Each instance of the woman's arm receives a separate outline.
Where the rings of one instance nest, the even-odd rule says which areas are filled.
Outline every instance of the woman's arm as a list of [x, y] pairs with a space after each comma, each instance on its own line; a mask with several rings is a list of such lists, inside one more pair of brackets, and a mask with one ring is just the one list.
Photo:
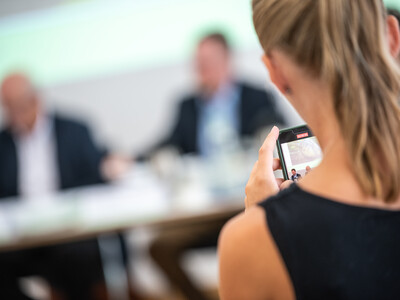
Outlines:
[[292, 288], [283, 262], [267, 227], [265, 212], [255, 204], [279, 192], [284, 179], [276, 179], [273, 172], [281, 167], [278, 159], [273, 159], [273, 152], [279, 133], [279, 129], [274, 127], [264, 142], [259, 152], [259, 158], [254, 167], [246, 187], [246, 212], [230, 221], [223, 229], [219, 242], [220, 272], [220, 293], [221, 299], [250, 299], [255, 300], [260, 299], [294, 299]]
[[285, 266], [267, 227], [264, 211], [260, 208], [254, 207], [230, 221], [224, 228], [220, 236], [219, 244], [220, 274], [220, 296], [222, 300], [247, 299], [255, 300], [260, 299], [294, 299], [294, 293]]

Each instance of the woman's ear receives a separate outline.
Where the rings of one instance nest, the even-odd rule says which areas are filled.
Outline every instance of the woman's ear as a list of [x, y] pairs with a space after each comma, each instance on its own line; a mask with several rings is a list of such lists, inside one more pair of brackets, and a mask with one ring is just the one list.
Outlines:
[[263, 55], [262, 60], [267, 69], [268, 69], [270, 77], [271, 80], [280, 91], [283, 94], [287, 94], [290, 90], [290, 88], [286, 80], [283, 75], [282, 71], [278, 65], [276, 63], [273, 58], [274, 57]]
[[397, 20], [394, 16], [390, 15], [387, 18], [388, 38], [389, 42], [389, 46], [391, 54], [394, 58], [398, 58], [400, 54], [400, 31], [399, 24]]

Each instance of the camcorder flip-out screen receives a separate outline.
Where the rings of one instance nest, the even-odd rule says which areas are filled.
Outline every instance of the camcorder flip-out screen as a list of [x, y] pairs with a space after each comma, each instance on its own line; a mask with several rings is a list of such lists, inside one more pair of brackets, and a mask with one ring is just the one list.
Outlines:
[[301, 126], [281, 130], [277, 142], [277, 146], [282, 168], [283, 175], [285, 180], [297, 181], [305, 176], [315, 167], [319, 164], [322, 158], [322, 152], [316, 137], [313, 134], [306, 124]]

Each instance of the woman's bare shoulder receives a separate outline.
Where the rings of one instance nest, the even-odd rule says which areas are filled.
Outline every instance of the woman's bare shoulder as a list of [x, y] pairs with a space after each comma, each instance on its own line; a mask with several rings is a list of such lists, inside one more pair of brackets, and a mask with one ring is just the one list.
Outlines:
[[294, 299], [293, 289], [290, 282], [285, 266], [273, 239], [268, 229], [264, 211], [258, 207], [254, 207], [229, 221], [224, 227], [221, 233], [219, 243], [220, 271], [220, 294], [222, 299]]

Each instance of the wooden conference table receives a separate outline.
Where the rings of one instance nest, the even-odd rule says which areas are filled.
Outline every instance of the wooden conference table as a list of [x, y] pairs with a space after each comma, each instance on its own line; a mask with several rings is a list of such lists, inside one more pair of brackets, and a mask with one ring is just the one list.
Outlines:
[[206, 221], [211, 219], [243, 210], [244, 206], [243, 197], [239, 196], [214, 197], [204, 191], [199, 193], [197, 185], [192, 192], [193, 197], [184, 201], [178, 199], [170, 192], [170, 187], [156, 177], [149, 169], [135, 167], [133, 172], [120, 181], [113, 184], [82, 188], [45, 196], [35, 199], [6, 199], [0, 202], [0, 251], [21, 249], [83, 239], [108, 233], [117, 232], [144, 226], [167, 226], [173, 224], [180, 224], [197, 219]]
[[[54, 194], [30, 199], [6, 199], [0, 202], [0, 251], [20, 250], [34, 247], [45, 246], [80, 240], [97, 236], [102, 250], [102, 240], [107, 250], [107, 237], [123, 231], [145, 226], [184, 226], [188, 222], [207, 222], [217, 218], [238, 213], [244, 209], [243, 196], [244, 187], [236, 187], [236, 192], [216, 197], [202, 184], [197, 181], [185, 181], [181, 183], [179, 188], [159, 179], [148, 166], [140, 166], [136, 165], [129, 174], [122, 179], [112, 184], [75, 189]], [[129, 286], [127, 277], [115, 281], [115, 266], [111, 270], [114, 278], [106, 278], [110, 299], [129, 299], [126, 292]], [[105, 265], [104, 261], [113, 259], [103, 258], [103, 269]], [[125, 290], [125, 294], [120, 292]]]

